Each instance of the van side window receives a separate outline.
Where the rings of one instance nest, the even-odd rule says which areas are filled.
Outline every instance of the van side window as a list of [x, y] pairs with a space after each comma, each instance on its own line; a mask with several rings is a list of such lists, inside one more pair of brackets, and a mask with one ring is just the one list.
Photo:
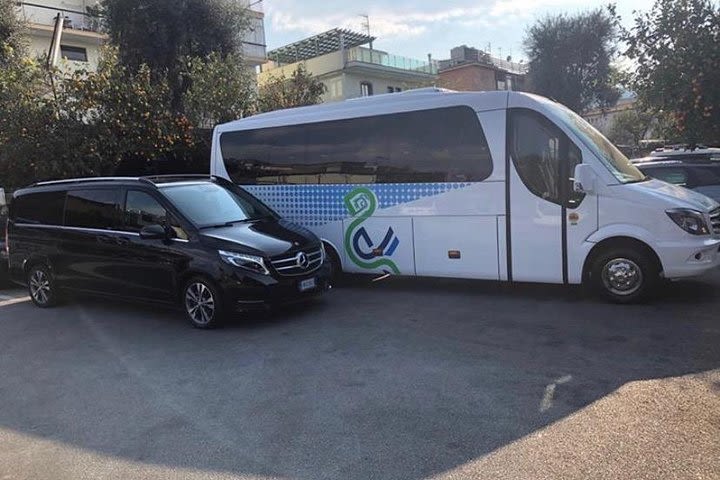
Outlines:
[[469, 107], [459, 106], [373, 116], [246, 131], [228, 132], [221, 135], [220, 144], [227, 171], [234, 182], [241, 184], [355, 184], [390, 183], [477, 182], [489, 177], [493, 167], [488, 144], [476, 113]]
[[187, 239], [187, 235], [179, 224], [167, 210], [153, 197], [147, 193], [136, 190], [128, 190], [123, 213], [123, 223], [122, 228], [124, 231], [139, 232], [143, 227], [151, 225], [158, 225], [169, 226], [174, 230], [176, 238]]
[[525, 186], [534, 194], [548, 201], [570, 208], [578, 206], [584, 195], [574, 192], [571, 178], [576, 165], [582, 163], [582, 155], [580, 149], [552, 122], [537, 112], [525, 109], [512, 109], [510, 113], [510, 154], [516, 169]]
[[114, 229], [116, 222], [116, 214], [118, 207], [118, 203], [119, 189], [90, 189], [86, 190], [74, 190], [68, 191], [65, 213], [65, 226], [99, 229]]
[[65, 201], [65, 191], [53, 191], [51, 192], [38, 192], [20, 196], [14, 199], [11, 206], [13, 220], [18, 223], [53, 225], [62, 225], [63, 221], [63, 212]]

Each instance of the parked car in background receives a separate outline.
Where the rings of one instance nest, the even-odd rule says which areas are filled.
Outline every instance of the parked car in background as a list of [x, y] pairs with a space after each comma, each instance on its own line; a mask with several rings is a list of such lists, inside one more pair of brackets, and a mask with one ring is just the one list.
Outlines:
[[39, 183], [14, 193], [8, 224], [9, 265], [12, 280], [26, 282], [33, 302], [39, 307], [52, 307], [66, 290], [149, 301], [175, 302], [181, 305], [191, 323], [198, 328], [209, 328], [219, 323], [226, 314], [282, 303], [303, 300], [322, 293], [328, 288], [329, 265], [325, 263], [325, 251], [319, 239], [308, 230], [284, 220], [257, 199], [230, 182], [206, 177], [93, 178]]
[[656, 157], [668, 159], [683, 160], [688, 160], [692, 159], [697, 160], [711, 160], [720, 161], [720, 148], [706, 147], [692, 149], [683, 147], [667, 147], [665, 148], [660, 148], [653, 151], [648, 155], [651, 157]]
[[656, 155], [633, 160], [634, 165], [640, 169], [643, 173], [651, 177], [694, 190], [720, 202], [720, 152], [716, 158], [714, 153], [679, 153], [675, 157], [665, 152], [661, 155]]

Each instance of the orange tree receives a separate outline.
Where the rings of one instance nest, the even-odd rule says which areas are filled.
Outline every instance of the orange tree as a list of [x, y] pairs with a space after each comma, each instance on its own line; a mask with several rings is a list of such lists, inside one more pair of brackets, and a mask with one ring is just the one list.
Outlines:
[[720, 47], [720, 7], [714, 2], [707, 0], [657, 0], [650, 11], [636, 16], [634, 26], [622, 35], [628, 46], [626, 54], [638, 65], [631, 78], [630, 85], [642, 102], [654, 111], [669, 127], [665, 133], [668, 140], [692, 144], [703, 143], [720, 145]]
[[187, 118], [169, 109], [169, 88], [165, 82], [153, 80], [147, 66], [131, 72], [117, 62], [113, 52], [109, 50], [96, 72], [78, 71], [65, 76], [57, 72], [45, 72], [38, 61], [27, 60], [13, 69], [4, 69], [0, 74], [0, 177], [6, 186], [17, 187], [37, 180], [113, 174], [120, 163], [129, 159], [146, 163], [163, 156], [173, 156], [188, 150], [193, 146], [192, 128]]

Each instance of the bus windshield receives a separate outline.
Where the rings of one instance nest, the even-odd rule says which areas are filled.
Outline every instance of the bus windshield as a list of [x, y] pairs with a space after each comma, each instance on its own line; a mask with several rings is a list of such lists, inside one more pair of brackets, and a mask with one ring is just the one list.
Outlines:
[[584, 144], [596, 154], [596, 155], [611, 172], [620, 183], [629, 183], [642, 181], [646, 179], [646, 176], [630, 162], [628, 158], [601, 133], [581, 117], [571, 110], [556, 103], [553, 107], [555, 111], [566, 125], [578, 135]]

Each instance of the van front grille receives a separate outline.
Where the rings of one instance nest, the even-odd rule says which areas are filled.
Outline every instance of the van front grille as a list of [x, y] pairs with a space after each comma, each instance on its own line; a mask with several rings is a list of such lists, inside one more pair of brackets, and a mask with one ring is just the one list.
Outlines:
[[720, 235], [720, 207], [719, 207], [714, 210], [710, 212], [711, 228], [714, 234], [719, 235]]
[[303, 251], [299, 251], [289, 254], [272, 258], [271, 263], [274, 269], [280, 274], [286, 276], [292, 276], [308, 274], [316, 270], [321, 266], [323, 259], [322, 251], [319, 247], [314, 249]]

